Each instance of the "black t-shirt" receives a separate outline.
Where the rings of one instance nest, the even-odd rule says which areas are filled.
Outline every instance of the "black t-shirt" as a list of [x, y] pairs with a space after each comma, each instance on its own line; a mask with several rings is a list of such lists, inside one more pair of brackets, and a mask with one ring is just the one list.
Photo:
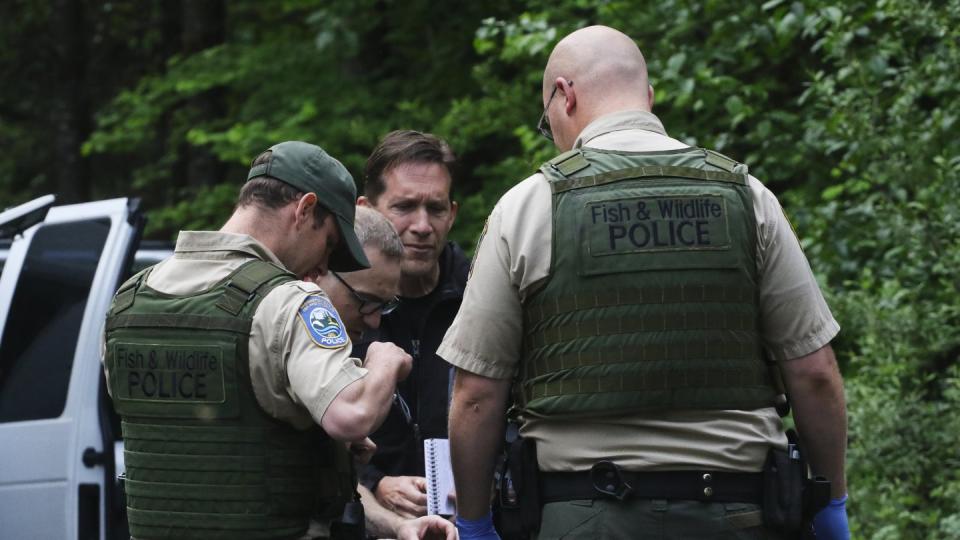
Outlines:
[[447, 417], [453, 370], [451, 365], [435, 354], [461, 303], [470, 261], [455, 244], [449, 243], [441, 257], [441, 272], [438, 286], [429, 294], [421, 298], [403, 299], [399, 307], [389, 315], [382, 318], [380, 330], [364, 335], [362, 344], [355, 348], [354, 354], [362, 359], [371, 341], [391, 341], [413, 356], [413, 365], [410, 375], [397, 386], [400, 399], [395, 400], [384, 423], [370, 436], [379, 448], [370, 463], [361, 470], [361, 482], [372, 490], [383, 476], [424, 476], [423, 439], [447, 437]]

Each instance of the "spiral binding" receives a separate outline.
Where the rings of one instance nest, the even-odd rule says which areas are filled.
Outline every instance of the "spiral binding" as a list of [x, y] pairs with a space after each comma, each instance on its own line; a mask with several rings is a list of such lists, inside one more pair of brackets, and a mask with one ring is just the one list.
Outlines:
[[436, 457], [434, 441], [426, 439], [428, 471], [428, 477], [430, 485], [428, 503], [428, 514], [434, 514], [439, 513], [440, 506], [439, 501], [438, 475], [436, 468]]

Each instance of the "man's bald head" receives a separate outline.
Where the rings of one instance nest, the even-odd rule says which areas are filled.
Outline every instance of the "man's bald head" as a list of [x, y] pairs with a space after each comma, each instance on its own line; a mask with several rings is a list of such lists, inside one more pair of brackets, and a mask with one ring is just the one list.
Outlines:
[[563, 38], [555, 47], [550, 56], [544, 73], [544, 89], [547, 93], [557, 77], [564, 77], [576, 81], [580, 93], [595, 88], [603, 90], [605, 94], [612, 93], [622, 93], [632, 96], [639, 96], [645, 100], [648, 78], [646, 65], [643, 55], [633, 40], [621, 32], [607, 26], [591, 26], [576, 31]]
[[548, 99], [559, 77], [575, 82], [576, 104], [580, 118], [580, 128], [599, 116], [617, 111], [635, 109], [651, 110], [652, 105], [646, 63], [641, 51], [630, 37], [612, 28], [604, 26], [591, 26], [576, 31], [563, 38], [552, 51], [544, 71], [543, 86], [544, 100]]

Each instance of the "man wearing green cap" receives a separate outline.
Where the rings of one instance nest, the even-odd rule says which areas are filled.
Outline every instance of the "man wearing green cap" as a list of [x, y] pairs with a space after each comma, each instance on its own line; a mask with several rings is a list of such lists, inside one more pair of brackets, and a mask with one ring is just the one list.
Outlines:
[[364, 362], [350, 357], [351, 343], [343, 322], [323, 290], [297, 278], [370, 267], [353, 229], [356, 189], [351, 176], [341, 164], [314, 144], [284, 141], [255, 158], [234, 213], [219, 231], [181, 231], [174, 256], [134, 276], [120, 287], [108, 314], [105, 331], [104, 365], [114, 406], [123, 419], [128, 519], [134, 539], [196, 538], [301, 538], [311, 517], [334, 519], [333, 535], [356, 528], [343, 511], [356, 506], [351, 456], [343, 443], [362, 442], [387, 414], [395, 387], [410, 371], [411, 357], [390, 343], [371, 345]]

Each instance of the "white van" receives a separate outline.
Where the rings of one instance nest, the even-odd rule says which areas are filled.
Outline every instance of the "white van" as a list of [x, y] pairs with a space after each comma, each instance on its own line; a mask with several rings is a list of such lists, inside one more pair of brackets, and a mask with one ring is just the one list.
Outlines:
[[[49, 195], [0, 213], [0, 234], [10, 242], [0, 254], [4, 260], [0, 277], [0, 539], [128, 539], [123, 500], [116, 478], [122, 463], [119, 421], [107, 395], [100, 361], [99, 338], [113, 294], [132, 269], [144, 221], [137, 199], [118, 199], [54, 207], [54, 197]], [[171, 254], [170, 248], [158, 248], [141, 253], [137, 268], [152, 264]]]

